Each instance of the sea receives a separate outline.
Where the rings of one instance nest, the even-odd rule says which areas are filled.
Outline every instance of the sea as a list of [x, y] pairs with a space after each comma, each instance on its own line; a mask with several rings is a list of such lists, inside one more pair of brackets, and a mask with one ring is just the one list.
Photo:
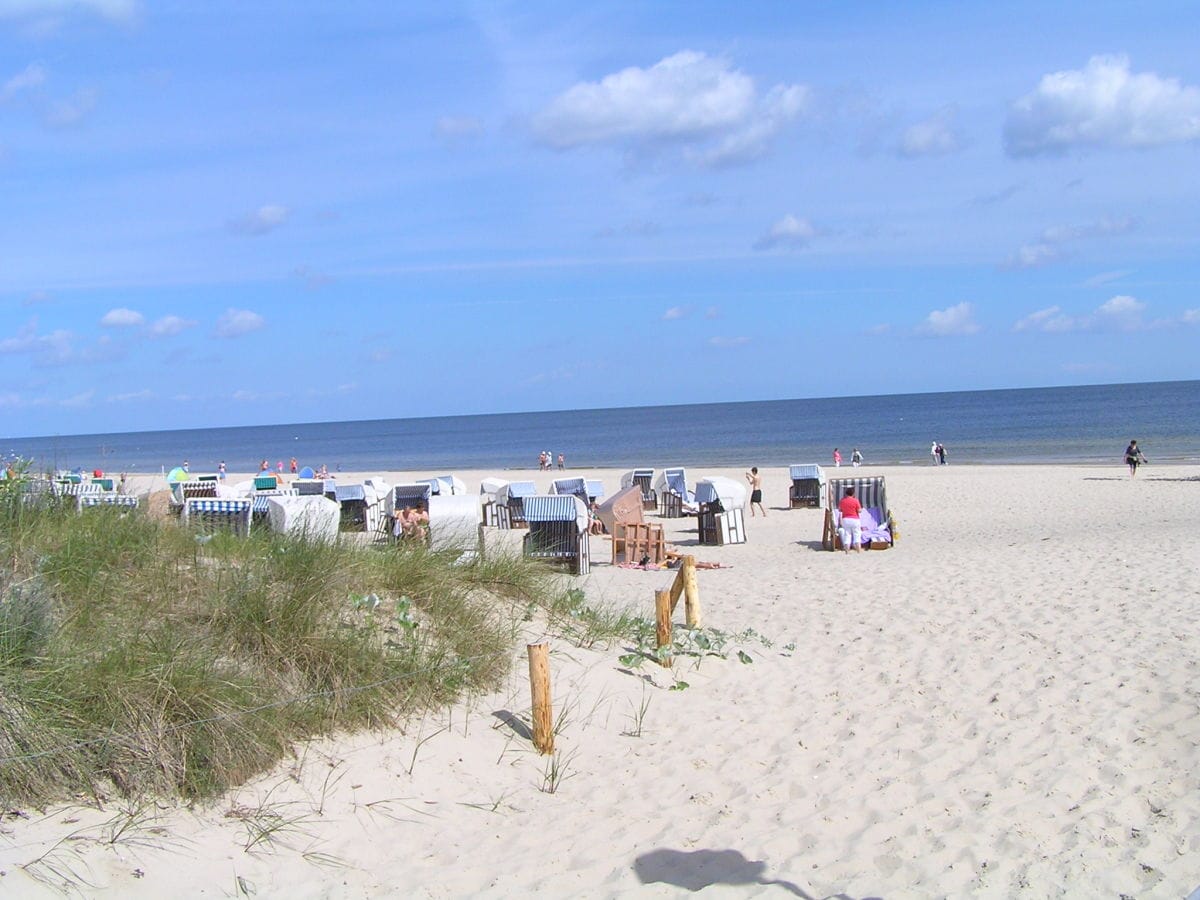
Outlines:
[[144, 474], [166, 471], [189, 459], [192, 473], [212, 471], [224, 460], [230, 472], [255, 472], [264, 459], [338, 471], [425, 471], [436, 475], [462, 469], [535, 469], [541, 451], [564, 455], [566, 467], [779, 466], [797, 463], [829, 464], [835, 447], [846, 461], [857, 447], [868, 464], [930, 464], [930, 443], [943, 443], [949, 464], [1014, 464], [1071, 463], [1120, 465], [1127, 442], [1136, 438], [1151, 463], [1200, 464], [1200, 381], [1167, 382], [738, 402], [289, 424], [0, 439], [0, 449], [32, 461], [39, 470], [83, 469]]

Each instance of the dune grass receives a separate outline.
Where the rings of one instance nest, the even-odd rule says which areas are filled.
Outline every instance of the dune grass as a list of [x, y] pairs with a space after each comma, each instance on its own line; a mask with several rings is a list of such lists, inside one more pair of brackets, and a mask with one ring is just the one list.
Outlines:
[[509, 669], [516, 636], [532, 605], [566, 621], [581, 621], [591, 640], [612, 623], [587, 621], [586, 605], [545, 568], [519, 558], [488, 558], [467, 566], [424, 549], [375, 549], [346, 542], [312, 543], [262, 532], [244, 540], [220, 535], [203, 544], [178, 524], [99, 507], [78, 516], [72, 508], [26, 506], [11, 485], [0, 496], [0, 803], [36, 805], [67, 797], [152, 794], [200, 798], [213, 796], [275, 765], [297, 741], [329, 732], [399, 725], [412, 714], [496, 686]]

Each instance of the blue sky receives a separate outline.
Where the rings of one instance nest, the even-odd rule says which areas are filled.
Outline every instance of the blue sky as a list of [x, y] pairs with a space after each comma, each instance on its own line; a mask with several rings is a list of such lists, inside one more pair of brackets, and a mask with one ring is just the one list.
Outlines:
[[1035, 4], [713, 3], [448, 3], [140, 2], [136, 0], [0, 0], [0, 410], [9, 436], [633, 405], [1200, 378], [1200, 53], [1200, 12], [1193, 2]]

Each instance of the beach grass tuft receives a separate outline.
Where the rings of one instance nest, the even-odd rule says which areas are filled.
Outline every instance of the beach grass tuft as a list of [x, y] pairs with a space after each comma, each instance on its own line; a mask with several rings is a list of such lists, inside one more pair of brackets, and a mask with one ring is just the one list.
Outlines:
[[101, 507], [79, 516], [72, 508], [22, 503], [18, 491], [0, 490], [0, 802], [39, 805], [66, 797], [157, 794], [194, 799], [211, 797], [275, 765], [298, 742], [335, 731], [385, 727], [497, 685], [509, 668], [523, 613], [530, 603], [551, 608], [563, 591], [555, 576], [521, 557], [497, 557], [458, 566], [456, 558], [421, 548], [377, 549], [346, 542], [319, 543], [262, 532], [244, 540], [220, 535], [202, 544], [177, 524]]

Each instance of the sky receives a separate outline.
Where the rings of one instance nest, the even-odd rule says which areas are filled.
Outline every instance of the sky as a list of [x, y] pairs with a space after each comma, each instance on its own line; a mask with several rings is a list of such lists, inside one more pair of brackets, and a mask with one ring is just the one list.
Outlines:
[[1200, 378], [1200, 9], [1194, 2], [966, 3], [586, 3], [203, 2], [121, 0], [0, 0], [0, 437], [604, 407], [1168, 380]]

